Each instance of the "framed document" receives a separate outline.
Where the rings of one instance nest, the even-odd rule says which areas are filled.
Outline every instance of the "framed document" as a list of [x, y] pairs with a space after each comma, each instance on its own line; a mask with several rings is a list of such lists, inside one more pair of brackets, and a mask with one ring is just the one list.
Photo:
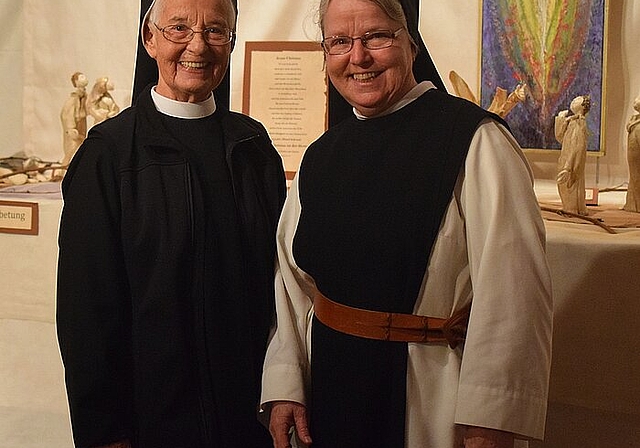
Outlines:
[[2, 200], [0, 203], [0, 233], [6, 233], [32, 235], [37, 235], [39, 228], [39, 221], [38, 204], [29, 202], [7, 201]]
[[560, 143], [556, 141], [554, 134], [554, 119], [560, 110], [568, 110], [571, 102], [575, 97], [589, 95], [592, 107], [586, 117], [590, 133], [587, 150], [598, 155], [604, 155], [604, 125], [608, 0], [542, 0], [536, 1], [482, 0], [481, 71], [481, 105], [487, 108], [498, 87], [511, 91], [519, 84], [526, 84], [526, 100], [512, 110], [506, 118], [516, 139], [524, 149], [552, 150], [560, 149]]
[[309, 42], [246, 42], [244, 70], [242, 111], [261, 122], [266, 127], [275, 146], [283, 159], [287, 179], [291, 180], [297, 171], [305, 149], [327, 129], [327, 83], [324, 68], [324, 53], [319, 43]]

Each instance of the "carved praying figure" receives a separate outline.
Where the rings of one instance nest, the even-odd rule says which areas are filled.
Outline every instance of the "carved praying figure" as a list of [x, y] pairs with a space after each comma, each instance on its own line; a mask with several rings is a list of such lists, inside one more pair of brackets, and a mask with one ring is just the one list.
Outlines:
[[88, 96], [86, 105], [87, 107], [87, 112], [94, 118], [94, 125], [99, 123], [118, 114], [120, 109], [110, 93], [108, 92], [114, 89], [113, 83], [107, 77], [97, 78], [91, 92]]
[[561, 144], [561, 151], [558, 163], [557, 185], [564, 211], [584, 215], [588, 214], [585, 199], [585, 172], [588, 131], [586, 116], [590, 109], [591, 103], [589, 96], [578, 96], [571, 101], [570, 112], [566, 110], [560, 111], [555, 118], [555, 137]]
[[80, 72], [76, 72], [71, 76], [71, 81], [75, 89], [70, 95], [63, 106], [60, 116], [63, 132], [63, 146], [64, 156], [61, 162], [62, 165], [67, 165], [79, 147], [86, 137], [87, 130], [86, 111], [86, 88], [88, 81], [85, 75]]
[[635, 212], [640, 212], [640, 94], [634, 101], [633, 106], [635, 113], [631, 116], [626, 128], [628, 135], [627, 156], [629, 171], [629, 181], [624, 210]]
[[[519, 83], [511, 93], [501, 87], [497, 87], [492, 101], [487, 110], [496, 114], [504, 119], [510, 111], [516, 106], [526, 100], [527, 94], [527, 87], [525, 83]], [[464, 79], [456, 71], [450, 71], [449, 78], [457, 96], [464, 98], [478, 105], [481, 105]]]

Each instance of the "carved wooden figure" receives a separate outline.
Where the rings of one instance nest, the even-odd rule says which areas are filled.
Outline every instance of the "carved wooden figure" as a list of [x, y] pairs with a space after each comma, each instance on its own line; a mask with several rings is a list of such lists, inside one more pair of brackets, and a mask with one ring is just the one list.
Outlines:
[[586, 96], [580, 96], [573, 99], [570, 105], [571, 115], [567, 109], [559, 112], [555, 119], [555, 137], [561, 144], [561, 151], [558, 163], [557, 185], [564, 211], [584, 215], [588, 214], [585, 199], [585, 172], [588, 131], [586, 116], [590, 109], [590, 98]]
[[86, 111], [86, 87], [88, 83], [86, 76], [83, 73], [77, 72], [71, 76], [71, 81], [75, 89], [65, 103], [62, 108], [60, 116], [63, 132], [63, 146], [64, 156], [61, 162], [62, 165], [67, 165], [79, 147], [86, 137], [87, 130]]
[[[520, 103], [526, 101], [527, 91], [526, 84], [521, 83], [517, 85], [511, 93], [500, 87], [496, 87], [496, 91], [491, 103], [487, 110], [496, 114], [503, 118], [516, 106]], [[480, 106], [480, 103], [475, 96], [464, 79], [454, 71], [450, 71], [449, 78], [457, 96], [464, 98]]]
[[94, 125], [114, 116], [121, 110], [110, 93], [114, 88], [113, 83], [106, 77], [101, 78], [97, 79], [89, 95], [88, 95], [86, 104], [87, 112], [94, 118]]
[[627, 155], [629, 171], [629, 182], [624, 210], [635, 212], [640, 212], [640, 94], [634, 101], [633, 107], [636, 112], [631, 116], [626, 128], [628, 135]]

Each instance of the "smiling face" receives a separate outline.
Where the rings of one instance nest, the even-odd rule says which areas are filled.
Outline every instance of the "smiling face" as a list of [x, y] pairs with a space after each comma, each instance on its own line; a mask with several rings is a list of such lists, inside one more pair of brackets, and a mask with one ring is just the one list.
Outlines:
[[[232, 43], [219, 46], [211, 46], [206, 43], [201, 33], [195, 33], [191, 42], [179, 44], [171, 42], [165, 38], [151, 20], [144, 26], [144, 42], [146, 50], [157, 63], [159, 74], [158, 84], [156, 88], [157, 93], [174, 100], [186, 102], [199, 102], [205, 100], [220, 83], [226, 73], [232, 48]], [[229, 29], [235, 29], [235, 14], [229, 0], [174, 0], [161, 2], [155, 23], [159, 28], [181, 24], [198, 31], [208, 27], [219, 26]]]
[[[383, 112], [398, 101], [417, 84], [412, 72], [412, 65], [416, 54], [407, 31], [403, 29], [394, 40], [393, 45], [387, 48], [372, 50], [365, 49], [360, 40], [355, 40], [351, 51], [343, 55], [326, 55], [326, 68], [331, 81], [343, 97], [360, 113], [365, 116], [374, 116]], [[392, 19], [376, 4], [368, 0], [331, 0], [323, 19], [323, 33], [324, 37], [335, 36], [345, 36], [358, 37], [372, 30], [396, 30], [403, 25]]]

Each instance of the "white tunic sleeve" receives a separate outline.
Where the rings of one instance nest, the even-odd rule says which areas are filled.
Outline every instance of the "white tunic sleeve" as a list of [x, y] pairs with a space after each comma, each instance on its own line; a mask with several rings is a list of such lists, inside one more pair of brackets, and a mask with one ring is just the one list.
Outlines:
[[266, 355], [263, 372], [261, 404], [279, 400], [294, 401], [306, 405], [306, 392], [309, 375], [311, 317], [312, 319], [312, 300], [315, 290], [313, 280], [297, 266], [293, 256], [292, 245], [300, 215], [300, 203], [298, 193], [298, 179], [296, 175], [287, 197], [279, 222], [277, 234], [277, 258], [275, 286], [276, 308], [276, 325]]
[[480, 126], [472, 142], [466, 162], [460, 200], [466, 228], [469, 271], [473, 294], [473, 306], [461, 367], [456, 408], [456, 422], [499, 429], [536, 438], [543, 438], [546, 411], [551, 354], [552, 312], [551, 281], [545, 254], [545, 232], [538, 205], [532, 188], [533, 178], [521, 150], [511, 136], [500, 126], [492, 121]]
[[478, 127], [430, 256], [424, 283], [414, 309], [415, 314], [447, 317], [469, 302], [473, 303], [465, 348], [452, 350], [443, 345], [410, 343], [407, 371], [407, 448], [453, 447], [461, 435], [454, 423], [491, 428], [512, 432], [524, 438], [543, 438], [550, 365], [552, 319], [551, 280], [546, 260], [544, 227], [533, 189], [533, 177], [521, 149], [505, 129], [493, 121], [487, 120]]

